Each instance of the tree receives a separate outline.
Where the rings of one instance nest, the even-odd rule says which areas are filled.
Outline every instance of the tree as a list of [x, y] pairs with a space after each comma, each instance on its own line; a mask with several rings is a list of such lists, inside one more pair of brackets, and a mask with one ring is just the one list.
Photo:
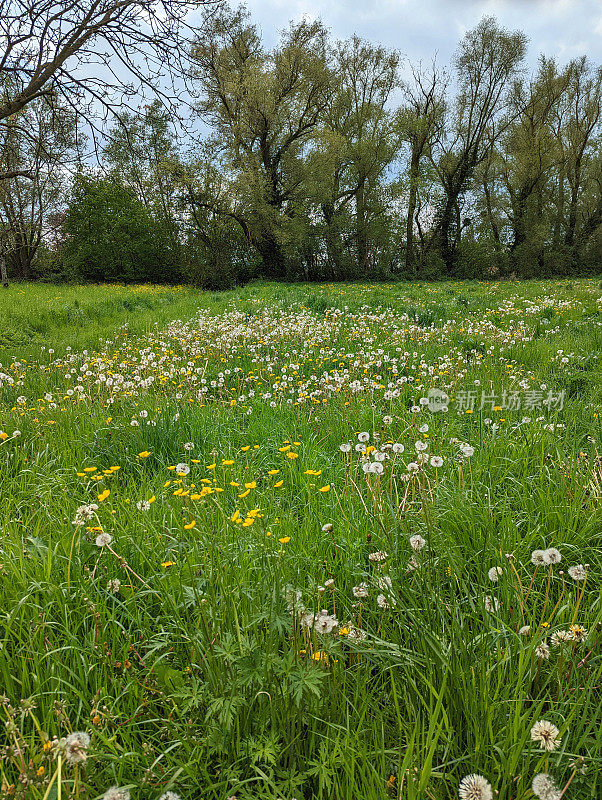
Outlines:
[[42, 241], [45, 227], [51, 215], [62, 206], [62, 196], [67, 184], [69, 163], [77, 157], [79, 142], [73, 113], [59, 104], [56, 97], [48, 94], [33, 101], [12, 117], [0, 130], [0, 160], [5, 166], [5, 172], [13, 174], [0, 182], [0, 252], [4, 265], [3, 284], [8, 286], [8, 273], [23, 279], [30, 278], [38, 249]]
[[[599, 164], [596, 152], [597, 137], [602, 119], [602, 66], [595, 69], [584, 57], [570, 63], [568, 70], [568, 85], [562, 99], [562, 106], [559, 110], [555, 127], [556, 141], [561, 155], [563, 176], [566, 181], [567, 193], [562, 185], [559, 206], [563, 209], [564, 231], [563, 243], [573, 258], [577, 257], [581, 246], [585, 244], [583, 237], [578, 242], [579, 210], [590, 179], [596, 184], [599, 177], [596, 168]], [[581, 232], [591, 236], [596, 226], [586, 223]], [[566, 212], [564, 199], [568, 193], [568, 199]]]
[[512, 255], [513, 266], [516, 270], [533, 256], [541, 257], [542, 249], [548, 234], [550, 215], [544, 213], [545, 196], [550, 178], [558, 167], [558, 153], [550, 128], [555, 111], [567, 87], [568, 71], [559, 73], [554, 60], [541, 57], [537, 74], [527, 85], [518, 80], [515, 84], [509, 101], [513, 120], [506, 130], [497, 153], [504, 188], [509, 201], [506, 213], [511, 227], [510, 251]]
[[447, 79], [444, 73], [438, 70], [434, 62], [430, 71], [423, 70], [421, 65], [411, 68], [413, 80], [404, 84], [405, 103], [401, 110], [401, 126], [403, 139], [409, 144], [409, 163], [407, 172], [408, 188], [408, 196], [406, 230], [406, 270], [408, 275], [415, 273], [414, 228], [417, 223], [416, 214], [419, 200], [418, 196], [423, 170], [423, 161], [431, 155], [431, 149], [437, 136], [441, 134], [441, 128], [445, 112], [445, 98]]
[[165, 233], [170, 245], [174, 263], [181, 257], [180, 212], [178, 205], [178, 190], [174, 177], [173, 165], [179, 160], [176, 134], [168, 113], [157, 98], [153, 103], [146, 105], [136, 114], [126, 112], [110, 131], [109, 141], [104, 151], [104, 157], [110, 179], [132, 190]]
[[200, 116], [212, 127], [215, 163], [229, 189], [220, 191], [219, 199], [188, 192], [189, 201], [197, 206], [236, 220], [248, 240], [261, 256], [265, 277], [282, 278], [290, 272], [289, 253], [296, 247], [299, 228], [296, 217], [303, 213], [306, 148], [326, 107], [331, 85], [331, 75], [327, 62], [325, 28], [318, 22], [293, 24], [283, 33], [280, 45], [271, 53], [263, 49], [256, 28], [248, 23], [246, 12], [222, 10], [204, 25], [193, 46], [194, 73], [203, 96], [197, 105]]
[[[118, 91], [119, 97], [136, 94], [142, 85], [151, 86], [154, 79], [165, 70], [159, 62], [172, 65], [177, 58], [181, 22], [188, 8], [199, 5], [183, 0], [80, 0], [76, 2], [61, 2], [57, 0], [0, 0], [0, 124], [18, 113], [32, 101], [51, 94], [82, 111], [82, 103], [90, 99], [110, 107], [114, 91]], [[117, 76], [116, 71], [91, 69], [91, 65], [104, 65], [111, 56], [136, 79], [136, 86]]]
[[[449, 272], [454, 267], [454, 251], [462, 229], [469, 221], [460, 222], [461, 200], [469, 188], [476, 167], [484, 160], [511, 120], [508, 114], [508, 88], [524, 57], [527, 38], [520, 31], [509, 33], [498, 26], [494, 18], [486, 16], [474, 30], [468, 32], [463, 39], [455, 58], [455, 64], [459, 89], [455, 104], [439, 134], [431, 157], [444, 193], [430, 241], [441, 254]], [[455, 232], [451, 228], [456, 219]]]
[[[387, 192], [385, 184], [387, 170], [398, 154], [401, 142], [397, 121], [387, 106], [392, 93], [399, 85], [399, 55], [382, 47], [375, 47], [355, 36], [349, 40], [337, 43], [333, 55], [331, 92], [309, 156], [309, 194], [315, 196], [324, 219], [326, 246], [331, 265], [340, 274], [342, 252], [351, 237], [355, 246], [355, 274], [365, 275], [373, 271], [377, 258], [376, 233], [385, 216]], [[351, 223], [352, 228], [349, 236], [345, 233], [346, 221]]]
[[[94, 139], [97, 129], [95, 118], [101, 108], [118, 116], [125, 100], [146, 88], [155, 93], [167, 66], [177, 64], [188, 49], [182, 45], [182, 22], [188, 9], [210, 0], [79, 0], [0, 0], [0, 138], [9, 138], [16, 132], [27, 138], [28, 128], [20, 125], [22, 112], [32, 103], [50, 98], [88, 120]], [[0, 181], [22, 178], [34, 179], [35, 163], [22, 163], [17, 167], [0, 161]], [[0, 251], [3, 285], [8, 286], [4, 251]]]
[[63, 226], [62, 256], [67, 267], [84, 280], [131, 282], [172, 282], [175, 277], [169, 266], [168, 245], [150, 214], [132, 190], [115, 184], [107, 179], [99, 179], [81, 174], [76, 179]]

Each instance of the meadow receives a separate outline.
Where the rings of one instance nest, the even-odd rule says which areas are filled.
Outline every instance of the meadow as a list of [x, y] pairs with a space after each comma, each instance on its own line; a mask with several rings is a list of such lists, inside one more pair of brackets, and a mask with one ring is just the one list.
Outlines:
[[602, 282], [595, 279], [566, 281], [294, 285], [254, 284], [226, 293], [204, 293], [183, 287], [14, 285], [0, 296], [0, 689], [0, 797], [33, 800], [252, 800], [402, 800], [597, 800], [602, 790]]

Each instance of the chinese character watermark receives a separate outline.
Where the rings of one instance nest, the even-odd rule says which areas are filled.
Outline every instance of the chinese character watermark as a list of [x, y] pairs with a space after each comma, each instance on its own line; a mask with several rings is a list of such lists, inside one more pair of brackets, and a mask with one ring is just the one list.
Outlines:
[[454, 399], [450, 401], [446, 393], [433, 387], [427, 394], [429, 410], [434, 413], [448, 410], [450, 402], [455, 402], [457, 413], [472, 413], [485, 410], [497, 411], [538, 410], [555, 410], [559, 411], [563, 409], [566, 395], [566, 390], [555, 391], [551, 389], [547, 391], [537, 390], [504, 390], [499, 393], [482, 390], [480, 392], [475, 389], [458, 391]]

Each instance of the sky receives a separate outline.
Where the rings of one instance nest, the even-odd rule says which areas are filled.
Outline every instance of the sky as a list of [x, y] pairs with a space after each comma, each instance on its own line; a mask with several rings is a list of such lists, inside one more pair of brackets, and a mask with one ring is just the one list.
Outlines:
[[586, 55], [596, 64], [602, 63], [602, 0], [247, 0], [246, 5], [253, 19], [261, 28], [266, 46], [276, 44], [279, 31], [286, 27], [289, 21], [304, 18], [320, 18], [331, 31], [333, 38], [347, 38], [355, 33], [368, 40], [398, 50], [412, 62], [429, 63], [435, 53], [440, 66], [449, 65], [458, 41], [466, 31], [475, 26], [484, 15], [494, 15], [504, 28], [523, 30], [530, 40], [527, 63], [531, 67], [536, 65], [539, 54], [555, 55], [561, 65], [578, 56]]

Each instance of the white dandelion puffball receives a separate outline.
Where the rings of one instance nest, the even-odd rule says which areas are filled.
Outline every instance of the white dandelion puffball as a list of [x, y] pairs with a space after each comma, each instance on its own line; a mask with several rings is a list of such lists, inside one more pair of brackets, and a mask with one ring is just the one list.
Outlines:
[[90, 736], [84, 732], [78, 731], [70, 734], [66, 737], [64, 745], [64, 751], [65, 759], [68, 763], [73, 765], [85, 762], [87, 758], [87, 750], [90, 744]]
[[552, 776], [546, 773], [539, 773], [533, 778], [532, 785], [532, 790], [535, 796], [540, 800], [560, 800], [561, 796], [561, 793], [557, 787]]
[[471, 774], [464, 777], [460, 783], [458, 793], [460, 800], [492, 800], [493, 796], [492, 788], [488, 780], [479, 774]]
[[542, 749], [549, 752], [554, 751], [560, 743], [561, 739], [558, 728], [552, 723], [546, 720], [538, 720], [533, 726], [530, 732], [531, 740], [539, 744]]
[[426, 544], [426, 540], [418, 534], [409, 537], [409, 542], [411, 547], [414, 551], [418, 552], [424, 548]]
[[547, 548], [543, 553], [542, 559], [545, 564], [550, 565], [555, 564], [560, 562], [562, 557], [560, 552], [555, 548]]
[[488, 572], [488, 576], [489, 580], [493, 582], [498, 582], [499, 578], [503, 571], [501, 567], [497, 566], [498, 567], [492, 567]]
[[568, 569], [568, 573], [571, 578], [576, 581], [581, 581], [586, 579], [587, 573], [586, 569], [583, 565], [580, 564], [572, 566]]

